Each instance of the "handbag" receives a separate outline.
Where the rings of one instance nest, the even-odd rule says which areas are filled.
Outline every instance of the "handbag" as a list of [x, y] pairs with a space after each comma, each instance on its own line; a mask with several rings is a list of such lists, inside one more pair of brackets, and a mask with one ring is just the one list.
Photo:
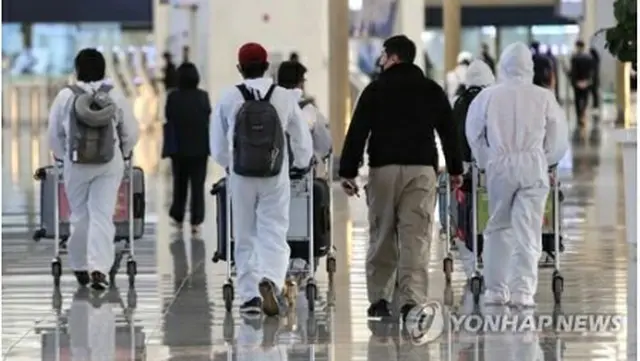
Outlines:
[[162, 148], [161, 157], [164, 158], [170, 157], [174, 155], [178, 152], [178, 146], [177, 135], [174, 123], [167, 122], [163, 124], [163, 144]]

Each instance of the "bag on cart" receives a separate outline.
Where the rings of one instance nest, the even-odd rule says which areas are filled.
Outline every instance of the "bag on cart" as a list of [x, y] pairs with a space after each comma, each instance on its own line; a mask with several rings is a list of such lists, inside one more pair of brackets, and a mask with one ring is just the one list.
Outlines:
[[[58, 180], [56, 180], [54, 166], [39, 168], [35, 173], [34, 178], [40, 181], [40, 229], [36, 231], [33, 237], [36, 242], [42, 239], [54, 239], [55, 213], [59, 212], [60, 237], [63, 241], [70, 236], [70, 209], [64, 186], [62, 170], [58, 170]], [[133, 171], [133, 182], [129, 181], [129, 171], [125, 168], [125, 173], [118, 192], [118, 198], [114, 218], [114, 222], [116, 229], [115, 241], [129, 239], [129, 211], [133, 210], [134, 226], [134, 240], [142, 237], [144, 233], [145, 195], [145, 182], [143, 169], [134, 166]], [[133, 206], [129, 205], [129, 185], [133, 184]], [[59, 195], [58, 210], [55, 209], [55, 190], [57, 186]]]
[[[473, 218], [474, 214], [472, 192], [472, 180], [470, 172], [464, 176], [464, 182], [462, 187], [455, 192], [455, 196], [458, 210], [458, 220], [456, 232], [456, 236], [465, 243], [468, 250], [473, 251]], [[478, 246], [477, 255], [482, 255], [483, 245], [483, 237], [482, 233], [486, 226], [488, 219], [488, 198], [485, 188], [478, 186], [477, 205], [475, 210], [477, 217], [477, 242]]]
[[[316, 258], [325, 257], [331, 248], [330, 240], [331, 229], [330, 216], [330, 188], [328, 182], [323, 179], [317, 178], [313, 180], [314, 240], [314, 254]], [[296, 188], [300, 183], [304, 183], [304, 179], [299, 181], [292, 181], [292, 190], [290, 210], [290, 227], [287, 238], [291, 251], [291, 259], [298, 258], [308, 260], [309, 250], [309, 244], [306, 227], [307, 203], [306, 197], [295, 197]], [[214, 184], [211, 192], [216, 198], [217, 225], [218, 243], [214, 260], [221, 260], [226, 261], [227, 240], [226, 217], [228, 216], [226, 210], [227, 190], [226, 177]], [[234, 247], [233, 242], [230, 246], [231, 261], [233, 261]], [[303, 223], [305, 228], [300, 228]]]

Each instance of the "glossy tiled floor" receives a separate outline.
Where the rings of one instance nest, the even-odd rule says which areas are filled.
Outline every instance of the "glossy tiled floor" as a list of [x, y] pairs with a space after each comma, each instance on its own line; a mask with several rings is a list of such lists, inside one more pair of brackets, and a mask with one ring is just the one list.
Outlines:
[[[209, 260], [215, 249], [215, 225], [212, 198], [207, 202], [208, 210], [203, 239], [178, 240], [170, 235], [165, 209], [168, 191], [165, 166], [156, 156], [159, 144], [157, 132], [146, 133], [137, 150], [137, 162], [147, 171], [147, 234], [136, 246], [139, 269], [136, 289], [127, 291], [125, 276], [118, 276], [118, 287], [102, 302], [89, 302], [83, 294], [76, 293], [75, 282], [68, 274], [64, 276], [60, 293], [53, 293], [49, 267], [53, 248], [50, 241], [32, 242], [30, 237], [38, 222], [38, 185], [31, 177], [32, 170], [45, 164], [47, 150], [41, 130], [24, 126], [3, 131], [2, 324], [3, 359], [19, 361], [44, 360], [158, 360], [194, 361], [207, 360], [354, 360], [383, 361], [406, 360], [603, 360], [627, 360], [626, 332], [614, 334], [589, 334], [533, 335], [525, 339], [521, 334], [481, 336], [446, 335], [426, 346], [416, 347], [395, 337], [372, 336], [365, 315], [367, 305], [364, 266], [367, 235], [363, 199], [347, 199], [335, 188], [334, 227], [338, 270], [333, 287], [335, 298], [334, 307], [327, 306], [329, 299], [327, 277], [321, 266], [318, 278], [321, 295], [315, 315], [310, 315], [300, 301], [296, 314], [281, 325], [251, 325], [240, 320], [235, 309], [232, 315], [225, 314], [221, 293], [225, 270], [224, 264], [214, 264]], [[563, 214], [564, 233], [568, 238], [562, 264], [566, 285], [563, 306], [564, 313], [597, 312], [627, 314], [628, 263], [636, 262], [624, 241], [621, 165], [609, 131], [603, 130], [597, 140], [587, 135], [578, 140], [559, 168], [566, 198]], [[443, 300], [444, 286], [441, 263], [442, 242], [432, 242], [430, 293], [434, 300]], [[539, 312], [550, 312], [552, 308], [551, 270], [540, 272]], [[465, 281], [461, 271], [456, 268], [453, 284], [456, 304], [460, 303]], [[216, 170], [211, 167], [210, 181], [216, 180]]]

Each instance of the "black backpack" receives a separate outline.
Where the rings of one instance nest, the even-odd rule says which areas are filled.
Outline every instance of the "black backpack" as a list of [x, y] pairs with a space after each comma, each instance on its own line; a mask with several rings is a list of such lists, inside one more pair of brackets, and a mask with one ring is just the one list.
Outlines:
[[238, 111], [234, 127], [233, 140], [233, 172], [242, 176], [260, 178], [272, 177], [278, 175], [282, 169], [286, 147], [285, 136], [282, 124], [276, 109], [269, 101], [276, 85], [271, 86], [264, 97], [256, 96], [244, 85], [237, 86], [245, 101]]
[[482, 91], [482, 87], [472, 86], [472, 87], [465, 89], [456, 100], [453, 107], [454, 122], [455, 120], [462, 133], [463, 145], [462, 149], [463, 151], [463, 160], [466, 162], [472, 162], [472, 154], [465, 134], [466, 118], [469, 106], [475, 97]]

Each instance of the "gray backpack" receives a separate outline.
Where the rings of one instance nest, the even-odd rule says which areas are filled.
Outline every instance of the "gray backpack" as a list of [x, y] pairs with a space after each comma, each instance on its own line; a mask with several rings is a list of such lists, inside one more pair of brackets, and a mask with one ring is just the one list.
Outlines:
[[105, 164], [112, 160], [116, 152], [116, 132], [115, 128], [117, 107], [109, 95], [109, 91], [113, 88], [109, 85], [103, 84], [96, 92], [91, 93], [76, 85], [67, 86], [74, 92], [71, 109], [69, 128], [69, 159], [75, 164]]
[[234, 127], [233, 140], [233, 172], [242, 176], [260, 178], [272, 177], [278, 175], [282, 169], [286, 147], [285, 137], [282, 124], [275, 108], [269, 101], [276, 85], [271, 86], [264, 97], [254, 96], [245, 85], [236, 86], [242, 94], [245, 101], [238, 111]]

